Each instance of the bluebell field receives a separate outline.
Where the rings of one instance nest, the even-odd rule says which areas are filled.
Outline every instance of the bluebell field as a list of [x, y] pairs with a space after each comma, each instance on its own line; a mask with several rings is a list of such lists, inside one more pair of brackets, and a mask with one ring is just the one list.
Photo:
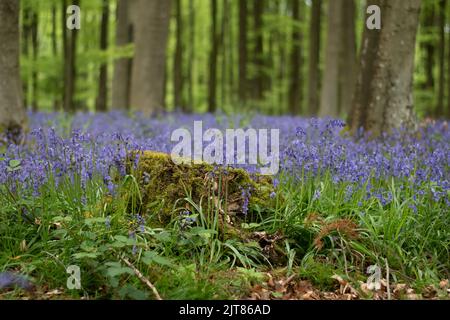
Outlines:
[[[0, 183], [22, 188], [22, 192], [38, 192], [40, 186], [51, 176], [58, 182], [58, 177], [80, 174], [83, 183], [99, 173], [112, 194], [115, 187], [111, 174], [112, 168], [125, 175], [125, 158], [131, 150], [151, 150], [170, 153], [175, 144], [170, 139], [172, 131], [181, 127], [192, 128], [194, 120], [202, 120], [204, 129], [213, 128], [225, 129], [230, 128], [280, 129], [280, 170], [299, 182], [309, 179], [319, 181], [322, 176], [327, 175], [337, 184], [345, 185], [346, 197], [350, 198], [355, 191], [364, 188], [368, 199], [376, 197], [386, 205], [393, 199], [390, 191], [377, 187], [377, 181], [402, 181], [402, 189], [417, 195], [431, 194], [433, 202], [443, 201], [449, 206], [450, 179], [449, 174], [450, 146], [450, 133], [446, 122], [424, 123], [416, 133], [411, 134], [400, 131], [375, 139], [360, 132], [358, 137], [351, 136], [345, 129], [345, 123], [340, 120], [261, 116], [257, 115], [250, 118], [202, 115], [167, 114], [156, 119], [145, 118], [138, 115], [130, 116], [117, 112], [112, 112], [105, 114], [77, 114], [72, 120], [61, 114], [38, 113], [30, 115], [30, 131], [28, 139], [31, 143], [21, 146], [10, 144], [0, 159]], [[241, 165], [251, 172], [255, 171], [256, 167]], [[317, 189], [316, 197], [321, 192]]]

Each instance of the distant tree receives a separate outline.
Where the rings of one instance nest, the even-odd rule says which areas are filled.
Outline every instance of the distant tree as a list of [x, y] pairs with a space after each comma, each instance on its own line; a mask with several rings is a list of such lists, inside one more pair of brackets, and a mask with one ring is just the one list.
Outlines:
[[212, 20], [210, 34], [211, 32], [211, 45], [209, 61], [209, 73], [208, 96], [208, 112], [215, 112], [217, 108], [216, 94], [217, 76], [217, 62], [219, 46], [219, 39], [217, 33], [217, 18], [218, 14], [217, 5], [217, 0], [211, 0], [211, 14]]
[[445, 91], [445, 43], [446, 41], [445, 36], [446, 14], [446, 0], [439, 0], [439, 12], [438, 16], [439, 38], [439, 42], [438, 47], [439, 57], [438, 62], [439, 62], [438, 97], [436, 111], [436, 116], [440, 117], [444, 115]]
[[183, 28], [182, 9], [182, 5], [181, 0], [175, 0], [175, 9], [176, 31], [176, 45], [174, 59], [174, 66], [173, 75], [174, 87], [175, 107], [181, 107], [185, 112], [186, 106], [183, 100], [184, 77], [183, 74], [183, 55], [184, 51], [183, 40]]
[[382, 16], [382, 30], [374, 30], [364, 29], [359, 71], [350, 123], [353, 131], [357, 130], [361, 127], [370, 132], [375, 136], [401, 126], [414, 128], [415, 124], [415, 116], [413, 106], [413, 96], [412, 92], [416, 35], [418, 27], [421, 0], [398, 1], [386, 0], [369, 0], [368, 5], [377, 5], [381, 8]]
[[171, 1], [167, 0], [162, 1], [158, 0], [136, 0], [135, 7], [133, 11], [134, 18], [135, 54], [133, 61], [131, 91], [131, 107], [135, 110], [141, 111], [146, 115], [163, 110], [164, 106], [166, 51], [169, 29]]
[[[96, 112], [103, 112], [107, 111], [107, 98], [108, 92], [107, 88], [108, 78], [108, 71], [107, 62], [103, 62], [100, 67], [99, 77], [98, 94], [96, 104]], [[103, 51], [107, 50], [108, 46], [109, 7], [109, 0], [103, 0], [102, 5], [102, 11], [100, 29], [100, 49]]]
[[[128, 109], [130, 105], [131, 76], [132, 64], [132, 58], [125, 57], [117, 59], [114, 64], [114, 71], [112, 89], [112, 109]], [[130, 17], [131, 13], [129, 0], [118, 0], [116, 11], [116, 28], [115, 43], [117, 47], [125, 46], [133, 41], [133, 26]]]
[[315, 115], [319, 107], [320, 71], [319, 64], [320, 60], [321, 24], [321, 18], [322, 0], [312, 0], [311, 15], [309, 30], [309, 50], [308, 73], [308, 115]]
[[264, 50], [263, 27], [263, 16], [265, 4], [265, 0], [253, 0], [253, 14], [254, 22], [253, 20], [254, 42], [253, 61], [253, 65], [255, 69], [255, 75], [252, 81], [253, 83], [253, 96], [254, 100], [262, 100], [264, 93], [264, 84], [265, 80], [264, 73]]
[[32, 96], [31, 105], [34, 112], [38, 111], [38, 73], [36, 69], [38, 56], [39, 52], [38, 31], [39, 15], [38, 8], [34, 8], [31, 18], [32, 18], [31, 23], [31, 39], [33, 51], [32, 58], [33, 56], [33, 65], [35, 66], [32, 71]]
[[238, 88], [239, 99], [241, 103], [245, 104], [247, 96], [248, 85], [247, 82], [247, 58], [248, 54], [247, 47], [248, 39], [247, 35], [248, 25], [247, 19], [248, 15], [247, 5], [248, 1], [246, 0], [239, 0], [239, 68], [239, 90]]
[[342, 16], [343, 0], [332, 0], [328, 2], [328, 23], [327, 38], [325, 50], [325, 63], [321, 94], [319, 116], [325, 116], [338, 117], [338, 107], [339, 103], [338, 94], [339, 72], [339, 61], [342, 38], [341, 40]]
[[291, 67], [291, 75], [289, 91], [289, 110], [291, 115], [297, 115], [301, 113], [302, 103], [302, 85], [301, 72], [303, 60], [302, 53], [302, 44], [301, 46], [302, 36], [301, 31], [298, 25], [301, 21], [300, 16], [300, 0], [291, 0], [292, 6], [292, 17], [294, 22], [296, 23], [293, 28], [292, 35]]
[[347, 114], [351, 111], [352, 100], [354, 92], [354, 88], [356, 80], [356, 67], [357, 63], [356, 50], [356, 24], [355, 26], [356, 15], [355, 0], [343, 0], [342, 9], [342, 14], [341, 45], [339, 65], [339, 75], [338, 92], [339, 102], [338, 115]]
[[0, 3], [0, 131], [8, 135], [17, 142], [26, 124], [26, 118], [25, 109], [23, 105], [22, 88], [19, 61], [20, 50], [19, 13], [20, 0], [2, 0]]
[[[64, 79], [63, 102], [63, 107], [64, 111], [69, 112], [75, 112], [74, 96], [75, 92], [76, 72], [76, 55], [77, 41], [79, 30], [77, 29], [69, 30], [66, 26], [66, 20], [67, 16], [66, 11], [68, 7], [67, 4], [68, 4], [67, 0], [64, 0], [62, 8], [62, 21], [64, 52]], [[73, 0], [73, 5], [79, 6], [80, 2], [79, 0]]]

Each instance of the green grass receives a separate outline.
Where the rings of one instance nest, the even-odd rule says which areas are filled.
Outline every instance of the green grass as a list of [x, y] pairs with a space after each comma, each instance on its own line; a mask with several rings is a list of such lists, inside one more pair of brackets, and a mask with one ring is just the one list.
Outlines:
[[[174, 220], [162, 228], [156, 228], [149, 225], [140, 226], [134, 209], [141, 199], [136, 180], [130, 175], [123, 179], [120, 189], [114, 198], [108, 195], [100, 177], [95, 178], [82, 188], [79, 179], [68, 180], [57, 188], [51, 181], [42, 186], [39, 196], [20, 197], [7, 186], [0, 186], [0, 271], [13, 270], [29, 275], [41, 290], [62, 289], [64, 298], [154, 299], [153, 293], [123, 261], [127, 259], [148, 279], [153, 283], [164, 299], [235, 299], [248, 296], [253, 286], [264, 281], [266, 272], [288, 276], [293, 274], [312, 283], [321, 290], [335, 290], [339, 284], [331, 277], [336, 274], [344, 277], [357, 288], [359, 281], [367, 281], [367, 267], [376, 264], [381, 268], [383, 277], [389, 269], [390, 283], [405, 283], [419, 291], [430, 285], [439, 286], [439, 281], [449, 278], [450, 215], [443, 202], [435, 203], [428, 192], [415, 198], [404, 181], [372, 181], [373, 186], [388, 187], [392, 195], [392, 201], [385, 206], [375, 198], [366, 199], [364, 189], [356, 190], [350, 198], [346, 198], [346, 185], [333, 183], [327, 175], [301, 183], [294, 181], [287, 176], [280, 176], [275, 208], [250, 208], [255, 214], [239, 228], [244, 229], [242, 237], [224, 239], [219, 221], [220, 211], [207, 200], [195, 204], [188, 194], [185, 199], [180, 199]], [[66, 290], [67, 272], [68, 265], [78, 265], [81, 270], [82, 290]], [[186, 225], [178, 216], [187, 202], [193, 208], [192, 217], [198, 220], [196, 224]], [[253, 236], [256, 232], [275, 239], [267, 252]], [[20, 291], [16, 290], [2, 297], [13, 298], [20, 296]], [[322, 191], [319, 198], [313, 198], [317, 189]]]

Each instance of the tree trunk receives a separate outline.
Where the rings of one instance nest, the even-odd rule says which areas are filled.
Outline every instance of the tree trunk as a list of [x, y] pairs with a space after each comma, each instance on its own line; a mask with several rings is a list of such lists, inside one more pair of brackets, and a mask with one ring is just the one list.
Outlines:
[[315, 115], [319, 107], [319, 95], [320, 71], [319, 67], [320, 61], [321, 21], [321, 10], [322, 0], [313, 0], [312, 2], [310, 26], [309, 47], [308, 93], [308, 115]]
[[253, 96], [255, 100], [262, 100], [264, 93], [264, 56], [263, 33], [263, 20], [264, 4], [264, 0], [254, 0], [254, 27], [255, 43], [253, 55], [254, 59], [254, 64], [256, 72], [255, 78], [253, 80]]
[[194, 86], [195, 78], [194, 74], [195, 56], [195, 15], [195, 11], [194, 0], [189, 0], [189, 26], [190, 30], [189, 37], [189, 44], [190, 42], [189, 48], [188, 79], [188, 102], [189, 108], [188, 106], [188, 111], [193, 111], [195, 102], [194, 101]]
[[439, 0], [439, 13], [438, 17], [439, 33], [439, 74], [438, 93], [438, 97], [436, 111], [436, 116], [439, 117], [444, 116], [445, 85], [445, 41], [446, 43], [445, 35], [446, 13], [445, 15], [446, 5], [446, 0]]
[[239, 93], [239, 97], [240, 103], [245, 104], [246, 102], [248, 86], [247, 81], [247, 28], [247, 14], [247, 0], [239, 0]]
[[168, 37], [171, 1], [167, 0], [162, 1], [158, 0], [136, 0], [136, 6], [134, 11], [135, 19], [135, 56], [133, 60], [131, 94], [131, 105], [134, 110], [140, 111], [147, 115], [163, 110], [164, 106], [165, 67], [166, 61], [166, 49]]
[[36, 7], [32, 14], [31, 31], [31, 37], [33, 53], [33, 59], [32, 82], [32, 99], [31, 103], [33, 112], [38, 112], [38, 74], [36, 69], [37, 67], [38, 52], [39, 48], [38, 39], [38, 13]]
[[2, 0], [0, 3], [0, 94], [0, 131], [6, 134], [8, 138], [12, 139], [13, 141], [18, 142], [26, 122], [26, 116], [22, 98], [22, 89], [19, 60], [20, 53], [19, 12], [19, 0]]
[[300, 0], [292, 0], [292, 7], [293, 21], [296, 23], [293, 28], [292, 34], [291, 69], [291, 75], [289, 91], [289, 109], [291, 115], [296, 115], [300, 114], [301, 110], [302, 100], [302, 83], [301, 79], [302, 57], [302, 49], [301, 45], [302, 37], [300, 29], [298, 25], [301, 21], [300, 16]]
[[[69, 112], [74, 112], [76, 108], [74, 102], [75, 87], [76, 73], [76, 54], [77, 36], [79, 31], [76, 29], [71, 30], [67, 30], [66, 25], [66, 17], [67, 1], [64, 1], [62, 18], [63, 22], [63, 39], [65, 44], [64, 65], [64, 84], [63, 103], [63, 107], [64, 111]], [[79, 5], [79, 0], [74, 0], [73, 5]]]
[[413, 97], [412, 92], [416, 35], [418, 27], [421, 0], [400, 1], [384, 0], [373, 0], [368, 3], [380, 6], [382, 14], [382, 30], [369, 30], [365, 28], [363, 35], [359, 74], [358, 76], [351, 118], [351, 127], [354, 132], [361, 128], [371, 132], [373, 136], [377, 136], [384, 132], [388, 132], [395, 128], [402, 127], [415, 128], [415, 117], [413, 107]]
[[212, 18], [211, 35], [211, 48], [209, 62], [209, 72], [208, 107], [208, 111], [212, 113], [216, 111], [217, 107], [216, 95], [217, 73], [217, 61], [218, 49], [217, 24], [217, 0], [211, 0], [211, 14]]
[[[32, 12], [28, 5], [23, 5], [22, 26], [21, 42], [22, 48], [22, 55], [28, 59], [29, 59], [29, 41], [31, 30]], [[29, 92], [29, 84], [30, 80], [29, 73], [25, 74], [25, 78], [22, 82], [23, 90], [23, 94], [24, 104], [25, 108], [28, 108], [29, 104], [28, 96]]]
[[[424, 85], [424, 89], [429, 90], [434, 92], [434, 77], [433, 73], [435, 58], [435, 42], [427, 37], [426, 41], [423, 45], [425, 52], [424, 59], [423, 64], [424, 62], [426, 80]], [[435, 20], [435, 9], [433, 4], [428, 7], [425, 16], [424, 14], [424, 19], [423, 23], [424, 27], [424, 32], [428, 35], [434, 34]]]
[[[132, 58], [118, 58], [114, 64], [114, 71], [112, 89], [112, 108], [126, 110], [130, 108], [130, 95], [132, 62]], [[125, 46], [133, 41], [133, 27], [130, 18], [130, 9], [129, 0], [119, 0], [117, 5], [116, 18], [116, 37], [115, 42], [117, 47]]]
[[325, 67], [321, 95], [321, 102], [319, 116], [324, 117], [324, 116], [337, 117], [338, 115], [338, 105], [339, 101], [338, 97], [339, 67], [341, 40], [342, 14], [343, 0], [333, 0], [328, 2], [328, 25], [325, 58]]
[[183, 34], [182, 7], [181, 0], [175, 0], [176, 34], [176, 44], [174, 60], [174, 73], [173, 77], [174, 85], [174, 97], [175, 107], [181, 107], [184, 112], [186, 108], [183, 99]]
[[[52, 54], [54, 59], [56, 60], [58, 56], [57, 39], [57, 9], [56, 4], [53, 4], [52, 7]], [[53, 100], [53, 109], [54, 111], [58, 111], [60, 107], [60, 103], [58, 98], [56, 94]], [[57, 89], [55, 88], [59, 88], [59, 81], [58, 76], [54, 78], [53, 85], [56, 91]]]
[[[105, 62], [100, 65], [99, 80], [98, 95], [96, 103], [96, 112], [103, 112], [107, 111], [107, 89], [108, 75], [107, 62]], [[106, 51], [108, 46], [108, 36], [109, 14], [109, 0], [103, 0], [102, 7], [101, 27], [100, 34], [100, 50]]]
[[357, 66], [356, 49], [355, 19], [356, 11], [354, 0], [343, 0], [342, 13], [342, 22], [341, 45], [340, 55], [339, 76], [339, 100], [338, 115], [348, 114], [351, 110], [352, 101], [356, 79], [356, 64]]

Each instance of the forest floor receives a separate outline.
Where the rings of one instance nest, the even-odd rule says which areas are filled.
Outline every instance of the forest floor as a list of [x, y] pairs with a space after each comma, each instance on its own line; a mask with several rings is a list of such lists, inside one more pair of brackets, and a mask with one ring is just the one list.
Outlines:
[[[196, 182], [211, 181], [212, 194], [200, 196], [176, 181], [157, 192], [151, 187], [160, 186], [151, 174], [128, 168], [126, 164], [130, 150], [157, 150], [168, 154], [171, 130], [190, 124], [196, 116], [177, 116], [167, 119], [147, 119], [111, 113], [103, 115], [80, 114], [67, 121], [58, 115], [35, 114], [31, 118], [32, 133], [24, 146], [9, 145], [0, 154], [0, 272], [24, 275], [33, 286], [30, 292], [18, 288], [0, 289], [0, 299], [177, 299], [333, 299], [450, 299], [449, 277], [450, 263], [449, 165], [450, 135], [446, 122], [425, 123], [418, 134], [397, 134], [383, 140], [354, 140], [344, 134], [341, 123], [325, 120], [258, 116], [249, 121], [254, 127], [267, 128], [268, 124], [281, 129], [281, 145], [282, 171], [266, 185], [271, 197], [261, 198], [248, 181], [238, 189], [219, 188], [233, 171], [214, 168], [210, 175], [204, 175]], [[237, 127], [210, 116], [202, 116], [206, 127]]]

